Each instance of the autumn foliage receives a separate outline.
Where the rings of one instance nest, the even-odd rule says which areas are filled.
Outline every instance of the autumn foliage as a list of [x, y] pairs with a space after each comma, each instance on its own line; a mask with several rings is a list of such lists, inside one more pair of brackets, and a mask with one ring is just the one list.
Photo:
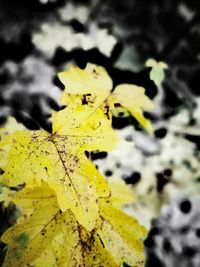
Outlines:
[[101, 266], [119, 267], [125, 262], [131, 266], [138, 267], [144, 266], [144, 260], [143, 241], [146, 235], [146, 230], [136, 220], [123, 212], [123, 206], [135, 198], [122, 181], [118, 179], [108, 182], [98, 171], [90, 160], [85, 156], [85, 151], [110, 151], [117, 142], [117, 135], [111, 126], [112, 120], [112, 112], [119, 107], [123, 107], [140, 122], [143, 127], [150, 131], [152, 130], [150, 122], [143, 115], [143, 111], [152, 109], [154, 104], [144, 95], [144, 88], [129, 84], [122, 84], [113, 89], [112, 81], [104, 68], [89, 63], [84, 71], [73, 65], [58, 75], [65, 88], [61, 98], [61, 105], [65, 105], [65, 108], [57, 112], [53, 112], [51, 117], [52, 125], [52, 134], [43, 130], [31, 131], [26, 129], [11, 119], [4, 129], [1, 130], [0, 157], [1, 161], [0, 166], [4, 172], [0, 177], [0, 183], [7, 187], [16, 187], [20, 185], [22, 189], [16, 191], [11, 200], [21, 209], [21, 216], [17, 222], [4, 233], [1, 239], [8, 247], [3, 267], [18, 266], [50, 267]]

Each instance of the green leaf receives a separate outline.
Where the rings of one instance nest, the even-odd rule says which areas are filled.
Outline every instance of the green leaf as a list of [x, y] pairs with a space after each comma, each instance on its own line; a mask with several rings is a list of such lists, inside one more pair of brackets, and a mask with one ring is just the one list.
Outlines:
[[151, 68], [150, 75], [150, 79], [158, 86], [160, 86], [162, 83], [165, 77], [165, 70], [168, 69], [168, 65], [162, 61], [158, 62], [153, 59], [148, 59], [145, 64], [146, 67], [150, 67]]

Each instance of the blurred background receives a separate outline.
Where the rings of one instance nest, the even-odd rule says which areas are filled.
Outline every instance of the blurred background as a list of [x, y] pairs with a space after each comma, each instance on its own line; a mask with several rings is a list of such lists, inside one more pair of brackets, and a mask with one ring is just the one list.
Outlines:
[[[145, 244], [147, 258], [145, 267], [178, 267], [200, 267], [200, 211], [199, 207], [200, 181], [199, 149], [200, 143], [200, 0], [114, 0], [84, 0], [80, 1], [54, 0], [0, 0], [0, 125], [6, 123], [8, 116], [12, 115], [29, 129], [44, 129], [51, 132], [51, 124], [48, 119], [52, 111], [61, 109], [58, 103], [63, 87], [57, 77], [57, 73], [67, 68], [68, 64], [72, 63], [84, 68], [88, 62], [104, 66], [116, 85], [120, 83], [132, 83], [144, 87], [148, 96], [156, 103], [156, 109], [144, 115], [152, 121], [154, 129], [153, 135], [149, 135], [139, 126], [135, 120], [122, 112], [121, 117], [113, 117], [113, 126], [119, 133], [121, 140], [117, 148], [110, 153], [102, 152], [92, 153], [91, 157], [99, 171], [107, 177], [121, 177], [131, 187], [136, 197], [136, 202], [126, 208], [126, 212], [137, 217], [140, 223], [146, 226], [149, 231]], [[168, 64], [163, 83], [158, 88], [150, 78], [150, 68], [145, 67], [145, 63], [150, 57]], [[14, 207], [11, 205], [6, 208], [0, 207], [0, 235], [15, 221]], [[1, 246], [0, 260], [4, 259], [4, 247]]]

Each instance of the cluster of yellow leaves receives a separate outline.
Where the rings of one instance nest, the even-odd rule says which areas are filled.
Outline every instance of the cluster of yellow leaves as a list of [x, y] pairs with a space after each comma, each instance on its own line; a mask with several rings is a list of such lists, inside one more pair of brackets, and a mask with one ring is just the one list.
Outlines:
[[[143, 244], [142, 240], [145, 235], [145, 230], [136, 220], [126, 215], [120, 210], [123, 205], [131, 201], [131, 196], [125, 185], [112, 181], [110, 187], [105, 179], [96, 169], [90, 160], [86, 157], [85, 152], [97, 150], [108, 151], [113, 147], [117, 139], [116, 135], [111, 126], [112, 110], [119, 105], [127, 109], [147, 130], [151, 130], [150, 122], [143, 117], [142, 111], [151, 109], [154, 105], [144, 94], [144, 89], [134, 85], [124, 84], [112, 89], [112, 81], [104, 69], [95, 65], [89, 64], [85, 70], [72, 66], [65, 72], [59, 74], [60, 79], [66, 86], [61, 102], [67, 106], [62, 110], [52, 114], [52, 134], [47, 133], [43, 130], [29, 131], [24, 129], [16, 131], [11, 130], [1, 130], [0, 157], [2, 161], [0, 165], [4, 172], [0, 178], [0, 182], [7, 186], [16, 186], [25, 184], [25, 188], [14, 195], [13, 200], [22, 210], [23, 215], [17, 224], [7, 230], [1, 239], [9, 246], [3, 266], [44, 266], [44, 261], [46, 266], [71, 266], [120, 266], [124, 261], [133, 266], [143, 266], [144, 262]], [[112, 194], [109, 187], [113, 188]]]
[[106, 106], [109, 111], [111, 111], [116, 107], [121, 106], [127, 109], [139, 122], [144, 128], [151, 132], [152, 128], [150, 123], [143, 115], [143, 111], [147, 111], [155, 108], [152, 102], [145, 94], [145, 88], [131, 84], [121, 84], [113, 88], [113, 84], [111, 79], [105, 69], [101, 67], [92, 64], [88, 64], [84, 70], [78, 68], [74, 66], [70, 66], [68, 70], [63, 72], [58, 75], [63, 84], [66, 86], [61, 101], [62, 105], [68, 105], [73, 98], [69, 99], [69, 94], [75, 96], [76, 100], [80, 99], [94, 109], [103, 105]]
[[31, 189], [26, 187], [15, 195], [14, 202], [18, 205], [23, 208], [23, 216], [17, 224], [6, 231], [6, 233], [2, 236], [2, 240], [10, 246], [4, 263], [4, 267], [17, 266], [35, 266], [33, 267], [46, 266], [103, 266], [118, 267], [123, 261], [127, 262], [132, 266], [142, 266], [144, 261], [142, 239], [146, 234], [145, 228], [139, 226], [137, 221], [122, 212], [113, 206], [111, 201], [103, 199], [99, 201], [100, 209], [100, 215], [96, 225], [91, 232], [78, 223], [73, 213], [69, 210], [61, 212], [57, 202], [55, 192], [48, 187], [43, 181], [41, 186]]

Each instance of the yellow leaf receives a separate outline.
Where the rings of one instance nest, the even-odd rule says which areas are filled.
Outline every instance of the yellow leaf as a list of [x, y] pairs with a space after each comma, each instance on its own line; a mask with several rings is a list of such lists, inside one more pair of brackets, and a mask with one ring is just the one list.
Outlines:
[[99, 214], [98, 198], [110, 196], [110, 191], [107, 183], [103, 176], [99, 173], [91, 162], [87, 158], [85, 154], [85, 150], [101, 149], [106, 150], [111, 149], [115, 141], [115, 135], [110, 125], [110, 120], [104, 113], [103, 109], [92, 110], [87, 106], [82, 106], [75, 109], [71, 107], [56, 113], [53, 117], [53, 129], [54, 133], [50, 134], [42, 130], [36, 131], [21, 131], [16, 132], [11, 136], [13, 144], [9, 152], [5, 169], [5, 173], [0, 177], [0, 181], [4, 184], [10, 186], [14, 186], [25, 183], [32, 187], [40, 185], [41, 181], [45, 181], [56, 192], [59, 205], [62, 211], [69, 209], [74, 213], [78, 221], [88, 229], [93, 229]]
[[134, 117], [138, 120], [141, 125], [149, 131], [152, 132], [152, 127], [149, 121], [143, 115], [143, 111], [147, 111], [153, 109], [154, 107], [153, 103], [152, 102], [145, 94], [145, 88], [134, 85], [128, 84], [121, 84], [116, 87], [112, 95], [112, 101], [117, 102], [118, 102], [129, 111], [132, 115]]
[[5, 164], [6, 164], [8, 152], [12, 144], [12, 140], [9, 135], [18, 130], [24, 130], [26, 129], [22, 124], [17, 122], [13, 117], [9, 117], [7, 121], [7, 122], [3, 128], [0, 128], [0, 166], [1, 169], [4, 169]]
[[[65, 71], [58, 74], [58, 76], [62, 83], [66, 86], [65, 89], [65, 95], [66, 93], [80, 95], [86, 95], [91, 93], [91, 92], [96, 96], [97, 94], [98, 98], [98, 102], [104, 101], [107, 96], [108, 96], [112, 89], [112, 81], [105, 69], [103, 67], [94, 65], [95, 64], [87, 64], [87, 68], [83, 70], [75, 66], [71, 65], [68, 70]], [[61, 101], [63, 105], [64, 103], [63, 98]]]
[[106, 108], [102, 105], [101, 107], [94, 110], [94, 108], [86, 105], [83, 106], [79, 105], [74, 105], [64, 109], [52, 115], [53, 129], [53, 133], [60, 135], [68, 135], [72, 142], [74, 140], [75, 144], [71, 148], [77, 148], [76, 144], [81, 143], [81, 150], [99, 150], [108, 151], [112, 149], [117, 140], [116, 136], [113, 131], [111, 125], [111, 114], [107, 112]]
[[143, 226], [139, 225], [137, 220], [125, 214], [121, 211], [113, 207], [107, 203], [102, 199], [100, 209], [102, 218], [103, 218], [101, 226], [97, 230], [98, 233], [105, 248], [114, 258], [117, 266], [125, 262], [131, 266], [144, 266], [144, 248], [143, 241], [147, 234], [146, 230]]
[[58, 205], [56, 201], [56, 197], [54, 192], [48, 188], [44, 183], [41, 187], [32, 190], [26, 188], [16, 194], [13, 199], [15, 203], [21, 206], [24, 210], [24, 217], [16, 224], [12, 227], [7, 230], [3, 235], [1, 239], [3, 242], [9, 245], [9, 248], [5, 258], [3, 266], [8, 267], [12, 266], [19, 267], [26, 266], [34, 261], [43, 251], [46, 247], [59, 232], [60, 228], [60, 210]]
[[145, 88], [134, 85], [128, 84], [121, 84], [117, 86], [113, 91], [112, 86], [112, 81], [105, 69], [101, 67], [88, 63], [85, 70], [80, 69], [77, 67], [72, 66], [67, 70], [63, 72], [58, 75], [60, 79], [65, 86], [64, 92], [62, 95], [61, 102], [63, 105], [67, 105], [73, 102], [84, 105], [88, 105], [95, 110], [103, 105], [107, 108], [109, 114], [115, 108], [116, 105], [120, 105], [127, 109], [141, 124], [145, 128], [152, 133], [152, 127], [150, 123], [143, 115], [143, 111], [148, 111], [154, 107], [152, 101], [144, 94]]
[[110, 201], [111, 201], [113, 206], [117, 208], [122, 209], [124, 205], [132, 203], [135, 201], [135, 197], [130, 187], [128, 185], [127, 186], [123, 180], [118, 178], [118, 179], [114, 177], [115, 178], [109, 178], [108, 183], [109, 181], [110, 188], [112, 189]]
[[61, 95], [61, 105], [66, 106], [75, 106], [82, 105], [82, 100], [80, 96], [80, 95], [73, 94], [69, 94], [65, 92]]
[[44, 182], [40, 187], [32, 189], [26, 188], [16, 194], [14, 200], [22, 209], [24, 216], [13, 226], [6, 231], [2, 237], [2, 241], [8, 244], [8, 250], [4, 262], [3, 267], [11, 267], [9, 266], [22, 267], [26, 266], [41, 267], [45, 266], [52, 267], [64, 267], [68, 266], [73, 267], [82, 266], [89, 267], [93, 266], [118, 267], [124, 262], [132, 266], [140, 267], [144, 266], [144, 249], [142, 240], [146, 234], [144, 227], [140, 226], [136, 220], [124, 214], [119, 210], [112, 207], [107, 201], [102, 199], [100, 204], [101, 208], [100, 210], [101, 216], [93, 231], [89, 231], [79, 224], [72, 212], [68, 209], [65, 213], [60, 212], [55, 193]]

